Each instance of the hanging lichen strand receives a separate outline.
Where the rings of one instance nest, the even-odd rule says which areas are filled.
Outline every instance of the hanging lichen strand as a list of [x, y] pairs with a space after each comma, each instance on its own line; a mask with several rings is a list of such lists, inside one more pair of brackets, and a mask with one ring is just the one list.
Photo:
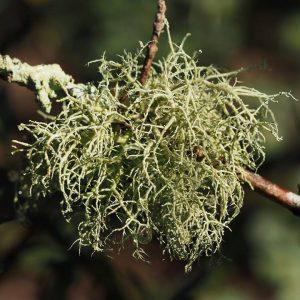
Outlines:
[[170, 54], [156, 64], [145, 86], [139, 83], [143, 49], [135, 55], [126, 53], [119, 62], [109, 61], [104, 57], [100, 60], [99, 70], [102, 78], [97, 85], [83, 85], [74, 98], [66, 89], [66, 97], [60, 100], [64, 108], [52, 122], [32, 122], [20, 125], [20, 130], [25, 130], [31, 143], [19, 143], [18, 150], [26, 156], [27, 165], [22, 176], [21, 189], [32, 204], [38, 204], [41, 199], [58, 192], [62, 198], [62, 211], [68, 222], [75, 215], [81, 214], [81, 221], [78, 227], [80, 246], [91, 246], [94, 251], [102, 251], [110, 248], [115, 244], [123, 245], [129, 240], [134, 244], [134, 256], [144, 258], [143, 246], [154, 237], [158, 239], [166, 252], [173, 258], [186, 261], [186, 271], [201, 254], [209, 255], [218, 250], [225, 230], [241, 208], [244, 194], [241, 184], [241, 167], [255, 170], [264, 158], [264, 133], [271, 132], [278, 140], [277, 127], [268, 105], [277, 95], [270, 96], [239, 84], [236, 79], [237, 72], [221, 73], [215, 68], [199, 66], [195, 57], [190, 57], [183, 49], [183, 44], [177, 46], [170, 42]]

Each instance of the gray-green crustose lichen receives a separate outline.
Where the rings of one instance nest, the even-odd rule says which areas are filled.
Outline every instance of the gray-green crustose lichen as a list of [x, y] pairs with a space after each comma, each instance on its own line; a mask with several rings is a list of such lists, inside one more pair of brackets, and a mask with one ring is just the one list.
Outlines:
[[[199, 66], [196, 57], [189, 56], [183, 49], [183, 44], [177, 46], [170, 42], [170, 54], [156, 64], [145, 86], [139, 83], [141, 67], [142, 50], [136, 54], [125, 53], [118, 62], [108, 60], [104, 57], [99, 60], [101, 78], [98, 84], [85, 86], [73, 96], [65, 89], [66, 96], [58, 100], [63, 103], [62, 111], [50, 122], [32, 122], [20, 125], [20, 129], [26, 132], [31, 139], [30, 143], [19, 142], [19, 149], [27, 159], [27, 165], [23, 172], [23, 190], [35, 203], [57, 191], [62, 197], [62, 210], [66, 220], [71, 220], [75, 212], [81, 211], [82, 218], [78, 228], [78, 242], [80, 246], [91, 246], [94, 251], [103, 251], [115, 244], [123, 245], [128, 240], [134, 244], [134, 256], [144, 258], [143, 246], [155, 236], [170, 257], [185, 261], [187, 271], [201, 254], [209, 255], [218, 250], [225, 230], [241, 209], [244, 193], [239, 175], [242, 167], [255, 170], [264, 158], [264, 133], [271, 132], [278, 140], [277, 127], [268, 104], [278, 95], [267, 95], [254, 89], [240, 85], [236, 78], [237, 72], [221, 73], [216, 68]], [[201, 157], [195, 155], [200, 148]]]
[[51, 100], [57, 98], [59, 93], [61, 89], [61, 85], [68, 86], [68, 87], [75, 86], [73, 82], [73, 78], [63, 72], [60, 66], [56, 64], [49, 65], [45, 65], [31, 66], [25, 63], [23, 63], [18, 59], [0, 55], [0, 77], [6, 78], [10, 82], [15, 82], [21, 85], [23, 85], [29, 88], [35, 92], [38, 103], [45, 112], [49, 113], [51, 109]]

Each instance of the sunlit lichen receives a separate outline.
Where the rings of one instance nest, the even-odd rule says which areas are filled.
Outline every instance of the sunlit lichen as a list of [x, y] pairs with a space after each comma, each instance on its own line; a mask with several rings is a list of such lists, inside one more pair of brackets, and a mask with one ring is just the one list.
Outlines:
[[225, 230], [241, 208], [244, 194], [239, 176], [241, 167], [255, 170], [264, 158], [264, 133], [271, 132], [278, 140], [277, 127], [268, 105], [277, 95], [267, 95], [254, 89], [240, 85], [236, 78], [238, 72], [222, 73], [212, 66], [207, 67], [199, 66], [196, 57], [189, 56], [183, 49], [183, 44], [178, 46], [170, 42], [170, 53], [166, 58], [156, 63], [145, 86], [139, 83], [141, 67], [142, 50], [136, 54], [125, 53], [118, 62], [110, 61], [104, 57], [99, 60], [101, 79], [97, 85], [83, 85], [81, 91], [76, 91], [76, 98], [66, 89], [66, 96], [58, 101], [63, 103], [63, 109], [54, 120], [49, 122], [31, 122], [20, 126], [29, 136], [33, 142], [19, 144], [19, 149], [26, 157], [27, 165], [23, 172], [21, 185], [29, 197], [37, 203], [55, 192], [61, 193], [63, 214], [67, 220], [71, 220], [74, 213], [81, 213], [81, 221], [78, 227], [78, 241], [81, 246], [91, 246], [94, 251], [102, 251], [117, 243], [123, 245], [128, 240], [133, 243], [135, 257], [144, 258], [143, 246], [151, 241], [152, 236], [158, 239], [164, 250], [173, 258], [185, 261], [187, 271], [201, 254], [209, 255], [218, 250]]
[[22, 63], [19, 59], [9, 57], [8, 55], [4, 56], [0, 54], [0, 78], [5, 78], [10, 82], [15, 82], [19, 84], [19, 85], [23, 85], [35, 92], [37, 101], [43, 111], [49, 113], [51, 109], [51, 100], [58, 98], [58, 93], [61, 89], [60, 84], [67, 86], [75, 86], [73, 82], [74, 81], [72, 77], [64, 73], [59, 65], [55, 64], [49, 65], [45, 65], [31, 66], [26, 63]]

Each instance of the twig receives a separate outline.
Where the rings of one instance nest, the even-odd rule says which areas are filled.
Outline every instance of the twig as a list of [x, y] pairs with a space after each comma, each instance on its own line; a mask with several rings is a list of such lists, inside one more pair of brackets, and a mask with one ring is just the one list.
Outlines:
[[[294, 193], [266, 179], [260, 175], [252, 172], [248, 170], [241, 168], [238, 174], [239, 178], [244, 182], [248, 182], [255, 191], [261, 194], [271, 200], [275, 202], [288, 209], [296, 215], [300, 216], [300, 195]], [[204, 151], [199, 147], [195, 147], [194, 152], [193, 152], [197, 159], [200, 161], [205, 158]], [[222, 157], [219, 161], [223, 161]]]
[[44, 65], [32, 66], [22, 62], [18, 59], [7, 56], [0, 55], [0, 78], [10, 83], [14, 82], [29, 89], [35, 93], [38, 101], [44, 111], [49, 113], [51, 109], [51, 100], [57, 98], [59, 94], [63, 92], [63, 87], [67, 88], [76, 86], [72, 77], [64, 73], [60, 66], [56, 64], [50, 65]]
[[149, 76], [153, 60], [158, 50], [158, 40], [163, 29], [165, 24], [165, 20], [166, 6], [165, 0], [157, 0], [157, 11], [155, 20], [153, 24], [153, 29], [151, 41], [148, 46], [146, 56], [141, 74], [140, 81], [142, 85], [146, 85], [145, 84]]
[[294, 193], [266, 179], [260, 175], [246, 170], [243, 170], [240, 177], [245, 180], [249, 182], [256, 192], [258, 192], [266, 197], [271, 200], [279, 204], [293, 212], [296, 215], [300, 216], [300, 195]]

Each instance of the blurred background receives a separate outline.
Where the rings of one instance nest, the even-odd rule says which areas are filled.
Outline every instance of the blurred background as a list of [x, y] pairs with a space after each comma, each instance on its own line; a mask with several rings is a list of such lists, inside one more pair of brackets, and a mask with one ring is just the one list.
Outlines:
[[[16, 161], [11, 155], [11, 140], [18, 137], [17, 124], [39, 118], [33, 94], [22, 87], [0, 82], [0, 300], [63, 299], [81, 300], [90, 299], [200, 299], [240, 300], [257, 299], [291, 300], [300, 298], [300, 219], [284, 209], [252, 192], [247, 191], [244, 208], [232, 225], [232, 231], [227, 231], [221, 251], [211, 258], [203, 258], [195, 265], [191, 273], [185, 275], [183, 264], [169, 261], [167, 257], [162, 255], [158, 244], [154, 241], [148, 248], [150, 264], [134, 260], [127, 249], [110, 257], [103, 255], [92, 255], [87, 251], [80, 256], [76, 247], [69, 249], [75, 238], [73, 229], [68, 227], [59, 215], [46, 208], [43, 215], [29, 221], [20, 220], [14, 211], [14, 171], [17, 167]], [[191, 53], [201, 48], [200, 64], [215, 64], [225, 70], [247, 67], [240, 79], [246, 84], [269, 93], [281, 91], [290, 91], [300, 99], [300, 0], [263, 1], [259, 0], [168, 0], [168, 17], [175, 42], [180, 42], [188, 31], [192, 34], [185, 46]], [[149, 41], [156, 5], [156, 0], [0, 0], [0, 53], [17, 57], [31, 64], [58, 63], [79, 82], [97, 80], [97, 65], [87, 67], [86, 63], [100, 57], [105, 50], [108, 57], [115, 58], [125, 50], [136, 50], [139, 41]], [[273, 106], [283, 139], [280, 143], [267, 139], [267, 159], [259, 171], [266, 177], [294, 191], [300, 181], [300, 104], [292, 100], [283, 98]], [[165, 55], [167, 50], [166, 35], [162, 35], [160, 43], [159, 57]]]

